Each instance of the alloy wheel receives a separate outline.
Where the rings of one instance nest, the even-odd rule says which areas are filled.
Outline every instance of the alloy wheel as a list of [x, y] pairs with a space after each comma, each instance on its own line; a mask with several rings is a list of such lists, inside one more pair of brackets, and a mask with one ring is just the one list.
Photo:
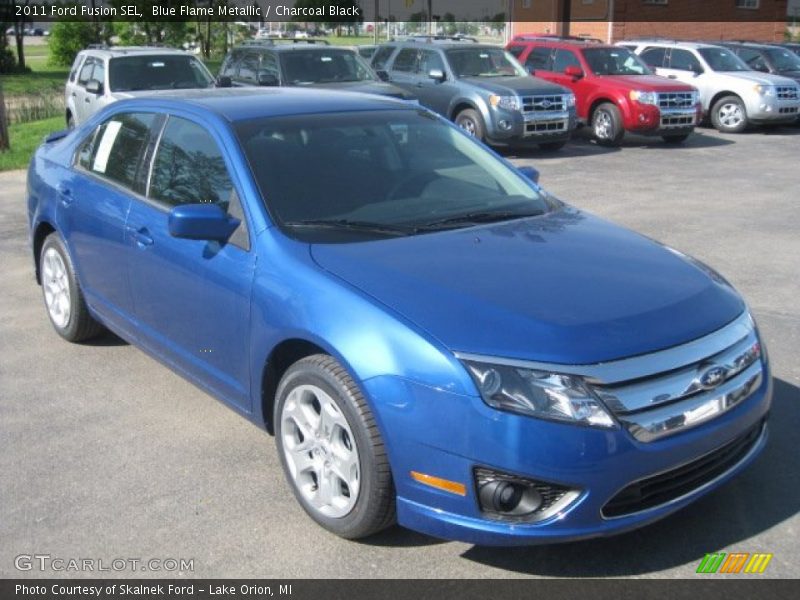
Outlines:
[[44, 255], [42, 263], [42, 284], [44, 288], [45, 302], [51, 319], [57, 327], [63, 329], [68, 325], [71, 311], [71, 300], [68, 273], [62, 257], [54, 248], [48, 248]]

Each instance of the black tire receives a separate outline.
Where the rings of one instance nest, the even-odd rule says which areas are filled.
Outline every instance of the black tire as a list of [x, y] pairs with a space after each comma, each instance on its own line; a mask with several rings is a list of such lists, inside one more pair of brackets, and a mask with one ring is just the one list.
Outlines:
[[748, 120], [745, 105], [738, 96], [730, 95], [721, 98], [713, 105], [711, 112], [711, 121], [713, 126], [719, 131], [725, 133], [739, 133], [744, 131], [748, 124]]
[[666, 144], [680, 144], [688, 139], [690, 134], [682, 134], [678, 135], [663, 135], [662, 138]]
[[599, 145], [612, 147], [620, 144], [624, 136], [625, 132], [620, 111], [613, 103], [603, 103], [598, 106], [592, 115], [591, 121], [593, 136]]
[[456, 124], [470, 135], [483, 142], [485, 138], [485, 127], [482, 118], [478, 112], [473, 109], [464, 109], [457, 114], [454, 121]]
[[543, 143], [539, 144], [540, 149], [545, 150], [543, 151], [553, 152], [557, 151], [561, 149], [566, 145], [567, 141], [560, 141], [556, 142], [551, 142]]
[[[375, 420], [359, 388], [344, 368], [331, 356], [320, 354], [301, 359], [288, 369], [281, 380], [276, 393], [274, 419], [276, 443], [283, 470], [296, 498], [308, 515], [324, 528], [339, 536], [349, 539], [363, 538], [378, 532], [394, 524], [396, 520], [396, 495], [387, 454]], [[311, 469], [314, 483], [303, 491], [295, 476], [287, 456], [307, 455], [309, 462], [323, 454], [319, 447], [306, 451], [292, 450], [304, 443], [304, 436], [297, 437], [297, 432], [302, 430], [293, 426], [292, 403], [297, 403], [302, 385], [303, 389], [321, 390], [334, 403], [352, 433], [358, 460], [358, 491], [354, 504], [347, 513], [340, 516], [329, 516], [321, 512], [305, 494], [317, 494], [319, 478], [317, 469]], [[318, 447], [319, 435], [312, 439], [309, 432], [310, 441]], [[284, 409], [288, 399], [289, 405], [284, 424]], [[289, 399], [293, 391], [298, 393]]]
[[[59, 234], [51, 233], [44, 241], [39, 257], [39, 270], [44, 300], [49, 318], [58, 335], [71, 342], [79, 342], [95, 337], [105, 329], [96, 321], [89, 312], [75, 274], [73, 263]], [[47, 300], [56, 296], [52, 291], [57, 287], [67, 287], [67, 297], [61, 304], [70, 308], [67, 316], [65, 311], [55, 306], [55, 302]], [[63, 267], [63, 277], [59, 270]]]

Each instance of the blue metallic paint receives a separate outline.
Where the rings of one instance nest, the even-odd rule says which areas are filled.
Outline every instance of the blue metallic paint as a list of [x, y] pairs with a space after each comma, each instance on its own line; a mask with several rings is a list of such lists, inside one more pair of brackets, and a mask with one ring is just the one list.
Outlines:
[[[637, 443], [623, 428], [599, 429], [548, 422], [490, 409], [482, 400], [454, 351], [566, 363], [590, 363], [650, 352], [699, 337], [733, 320], [745, 307], [734, 292], [696, 267], [649, 240], [569, 207], [544, 218], [367, 243], [311, 246], [288, 238], [271, 223], [230, 127], [230, 121], [273, 115], [412, 108], [390, 99], [295, 89], [189, 95], [188, 99], [153, 98], [115, 103], [68, 136], [39, 148], [29, 170], [28, 202], [31, 242], [40, 226], [53, 227], [65, 238], [92, 313], [116, 332], [146, 350], [262, 427], [273, 417], [263, 413], [262, 390], [264, 368], [273, 349], [287, 339], [310, 341], [338, 359], [361, 385], [385, 440], [398, 495], [398, 518], [402, 525], [438, 536], [492, 544], [533, 543], [605, 535], [640, 526], [688, 504], [698, 493], [667, 507], [615, 520], [602, 520], [599, 509], [619, 489], [631, 481], [680, 464], [721, 446], [762, 418], [769, 409], [771, 382], [768, 376], [758, 391], [735, 409], [702, 426], [650, 444]], [[251, 238], [251, 250], [209, 242], [176, 239], [169, 235], [166, 210], [71, 167], [72, 156], [80, 140], [107, 116], [134, 109], [182, 116], [204, 125], [219, 143], [243, 206]], [[472, 468], [477, 464], [574, 486], [584, 491], [579, 500], [558, 517], [538, 524], [513, 525], [481, 516], [472, 485]], [[407, 476], [412, 469], [465, 483], [470, 491], [465, 498], [420, 485]], [[153, 244], [138, 244], [136, 233], [145, 230]], [[65, 207], [63, 189], [67, 187], [74, 202]]]

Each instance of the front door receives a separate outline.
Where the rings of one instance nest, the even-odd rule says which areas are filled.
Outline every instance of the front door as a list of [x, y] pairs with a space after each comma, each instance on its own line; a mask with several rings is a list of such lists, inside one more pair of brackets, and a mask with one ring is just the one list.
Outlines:
[[[173, 116], [168, 119], [155, 152], [147, 197], [132, 202], [126, 228], [130, 250], [129, 277], [142, 342], [157, 354], [204, 384], [218, 396], [248, 413], [251, 409], [249, 395], [249, 351], [250, 297], [256, 258], [251, 248], [245, 217], [228, 164], [215, 137], [201, 124]], [[177, 205], [188, 203], [216, 203], [242, 222], [227, 242], [180, 239], [171, 236], [168, 227], [169, 211]]]

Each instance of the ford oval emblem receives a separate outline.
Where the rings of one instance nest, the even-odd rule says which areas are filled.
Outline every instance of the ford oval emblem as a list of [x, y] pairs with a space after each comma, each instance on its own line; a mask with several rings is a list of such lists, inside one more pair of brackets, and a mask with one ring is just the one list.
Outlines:
[[721, 366], [712, 366], [701, 373], [699, 377], [699, 383], [702, 388], [708, 390], [715, 388], [722, 383], [725, 379], [728, 370]]
[[550, 108], [550, 107], [552, 104], [552, 102], [548, 100], [544, 100], [539, 104], [545, 109]]

